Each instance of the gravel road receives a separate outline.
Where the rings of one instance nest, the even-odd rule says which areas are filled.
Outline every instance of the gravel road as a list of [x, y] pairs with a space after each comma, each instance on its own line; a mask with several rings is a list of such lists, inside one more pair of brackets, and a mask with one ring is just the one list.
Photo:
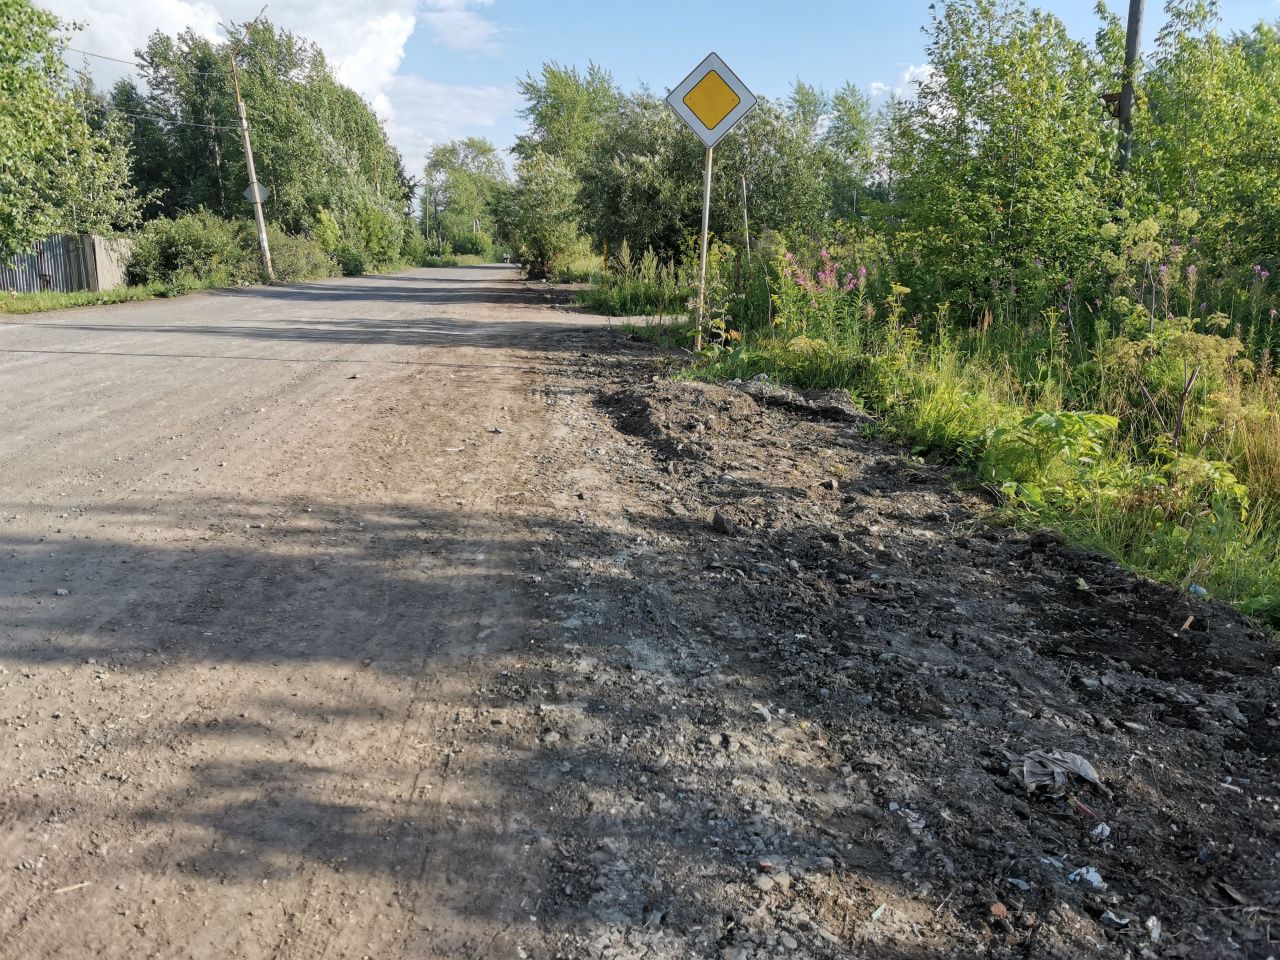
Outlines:
[[254, 288], [41, 316], [0, 324], [0, 382], [6, 419], [0, 442], [2, 785], [0, 792], [0, 957], [241, 957], [482, 956], [537, 890], [538, 873], [507, 828], [523, 799], [450, 774], [458, 711], [475, 693], [471, 661], [519, 647], [528, 614], [518, 588], [528, 540], [514, 516], [546, 510], [557, 494], [525, 480], [536, 456], [564, 442], [565, 432], [538, 393], [542, 372], [574, 347], [565, 322], [582, 328], [585, 319], [543, 306], [509, 268], [460, 268], [271, 288]]
[[[119, 958], [286, 960], [529, 958], [1094, 958], [1271, 956], [1280, 908], [1280, 716], [1276, 646], [1219, 604], [1190, 601], [1053, 540], [990, 527], [988, 503], [872, 436], [856, 412], [752, 385], [703, 385], [666, 378], [675, 357], [573, 309], [505, 267], [452, 269], [216, 293], [0, 321], [0, 960]], [[1060, 787], [1027, 782], [1044, 763], [1067, 762]]]

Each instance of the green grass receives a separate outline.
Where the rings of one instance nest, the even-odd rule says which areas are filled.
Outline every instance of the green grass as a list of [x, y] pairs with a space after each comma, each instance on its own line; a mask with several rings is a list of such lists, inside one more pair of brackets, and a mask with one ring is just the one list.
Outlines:
[[81, 291], [68, 293], [50, 292], [11, 294], [0, 293], [0, 315], [22, 315], [85, 306], [93, 306], [151, 299], [155, 297], [168, 295], [169, 291], [161, 284], [150, 284], [145, 286], [123, 287], [99, 292]]
[[589, 289], [583, 291], [578, 295], [577, 302], [596, 313], [612, 316], [657, 316], [668, 317], [684, 314], [691, 291], [657, 280], [647, 280], [639, 277], [619, 278], [608, 276]]
[[[802, 388], [842, 388], [879, 419], [883, 431], [918, 454], [927, 454], [965, 467], [975, 479], [1002, 494], [1002, 519], [1017, 526], [1057, 529], [1069, 540], [1107, 555], [1135, 573], [1189, 590], [1194, 586], [1280, 627], [1280, 513], [1269, 491], [1261, 490], [1245, 511], [1229, 485], [1192, 487], [1172, 474], [1162, 474], [1149, 456], [1130, 441], [1098, 435], [1094, 447], [1074, 447], [1071, 431], [1101, 418], [1089, 413], [1057, 414], [1041, 423], [1042, 410], [1009, 368], [946, 344], [927, 348], [917, 342], [888, 335], [870, 338], [862, 351], [845, 350], [818, 339], [780, 337], [770, 332], [748, 337], [737, 347], [702, 358], [688, 373], [702, 379], [747, 379], [765, 372], [772, 380]], [[674, 327], [636, 326], [634, 331], [663, 343], [686, 346], [690, 335], [688, 324]]]
[[626, 332], [666, 347], [688, 350], [692, 350], [694, 330], [692, 321], [682, 320], [667, 323], [653, 322], [622, 324], [620, 328]]
[[437, 268], [479, 265], [492, 262], [491, 258], [487, 259], [479, 254], [452, 254], [445, 256], [429, 256], [423, 259], [419, 265], [423, 267]]

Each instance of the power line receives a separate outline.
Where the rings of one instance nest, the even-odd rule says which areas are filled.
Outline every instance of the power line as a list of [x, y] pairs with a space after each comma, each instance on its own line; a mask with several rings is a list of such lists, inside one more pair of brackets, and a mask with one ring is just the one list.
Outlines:
[[238, 131], [238, 127], [222, 125], [210, 125], [171, 119], [163, 116], [125, 112], [109, 108], [108, 112], [123, 116], [140, 119], [149, 119], [168, 124], [193, 127], [213, 130]]
[[[108, 56], [85, 50], [67, 46], [67, 50], [87, 56], [140, 68], [148, 68], [152, 65], [133, 60], [129, 60]], [[194, 71], [188, 71], [194, 75], [208, 76], [226, 76], [222, 71]]]

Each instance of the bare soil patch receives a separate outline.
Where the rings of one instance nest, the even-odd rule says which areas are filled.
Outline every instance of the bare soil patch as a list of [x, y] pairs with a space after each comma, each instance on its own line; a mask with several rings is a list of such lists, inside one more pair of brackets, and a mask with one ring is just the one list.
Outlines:
[[[150, 404], [129, 431], [67, 446], [52, 427], [1, 506], [0, 789], [0, 957], [569, 958], [1263, 958], [1276, 954], [1280, 877], [1280, 655], [1270, 639], [1223, 606], [1189, 600], [1052, 539], [990, 526], [988, 504], [947, 473], [868, 436], [866, 420], [830, 398], [670, 380], [671, 356], [546, 303], [543, 293], [482, 272], [502, 306], [451, 280], [421, 332], [422, 273], [305, 293], [291, 326], [256, 312], [241, 401], [198, 402], [242, 368], [218, 355], [186, 403]], [[1031, 790], [1009, 772], [1075, 754], [1092, 766]], [[306, 319], [350, 290], [361, 292], [360, 321]], [[277, 339], [298, 356], [274, 381], [270, 361]], [[338, 341], [345, 359], [314, 362], [311, 353]]]

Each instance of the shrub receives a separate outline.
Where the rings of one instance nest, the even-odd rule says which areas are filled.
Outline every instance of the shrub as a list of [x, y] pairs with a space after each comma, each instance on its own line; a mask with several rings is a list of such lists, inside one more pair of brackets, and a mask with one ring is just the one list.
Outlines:
[[[126, 270], [127, 281], [132, 285], [161, 284], [172, 293], [180, 293], [194, 288], [256, 282], [261, 279], [258, 241], [255, 225], [250, 221], [226, 221], [203, 210], [173, 219], [158, 219], [147, 224], [137, 239]], [[274, 269], [278, 280], [297, 280], [334, 275], [336, 265], [316, 240], [288, 234], [272, 223], [267, 228]]]
[[592, 251], [590, 242], [586, 237], [578, 236], [554, 253], [541, 274], [537, 271], [537, 260], [526, 260], [528, 276], [532, 279], [546, 278], [561, 283], [591, 282], [599, 279], [603, 275], [604, 265], [602, 258]]
[[364, 252], [349, 244], [342, 244], [334, 251], [334, 257], [343, 276], [358, 276], [364, 274], [367, 268]]
[[129, 285], [156, 283], [181, 289], [199, 286], [227, 284], [257, 279], [256, 249], [247, 250], [235, 224], [202, 210], [172, 219], [159, 219], [146, 224], [137, 239], [126, 270]]
[[364, 203], [355, 210], [354, 220], [355, 230], [347, 232], [349, 236], [354, 232], [355, 241], [348, 240], [348, 245], [357, 249], [361, 260], [361, 268], [355, 273], [362, 273], [369, 269], [376, 270], [388, 268], [397, 262], [404, 232], [402, 219], [398, 220], [385, 210], [370, 203]]
[[[337, 265], [316, 240], [303, 236], [289, 235], [274, 225], [268, 225], [268, 237], [276, 279], [282, 281], [291, 281], [333, 276], [337, 271]], [[256, 256], [256, 237], [253, 250]]]
[[564, 278], [566, 270], [579, 265], [572, 261], [590, 259], [590, 245], [580, 237], [575, 217], [577, 188], [571, 169], [559, 159], [539, 151], [521, 160], [519, 170], [519, 182], [511, 204], [509, 229], [518, 255], [524, 263], [529, 279]]
[[484, 233], [473, 233], [456, 236], [451, 240], [451, 246], [454, 253], [477, 255], [485, 261], [491, 261], [494, 254], [494, 244], [492, 238]]
[[331, 211], [323, 207], [317, 214], [312, 229], [312, 235], [326, 253], [331, 253], [337, 248], [341, 241], [341, 232], [338, 224]]
[[405, 232], [400, 251], [401, 258], [408, 263], [417, 266], [422, 266], [429, 254], [426, 239], [416, 226], [410, 226]]

